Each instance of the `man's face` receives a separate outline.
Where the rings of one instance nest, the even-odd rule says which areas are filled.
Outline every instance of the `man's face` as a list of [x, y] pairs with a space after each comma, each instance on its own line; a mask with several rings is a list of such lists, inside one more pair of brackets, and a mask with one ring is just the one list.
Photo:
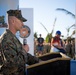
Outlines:
[[60, 37], [62, 35], [56, 34], [56, 36]]
[[23, 23], [22, 21], [15, 17], [16, 18], [15, 21], [15, 28], [17, 31], [21, 31], [20, 30], [24, 24]]

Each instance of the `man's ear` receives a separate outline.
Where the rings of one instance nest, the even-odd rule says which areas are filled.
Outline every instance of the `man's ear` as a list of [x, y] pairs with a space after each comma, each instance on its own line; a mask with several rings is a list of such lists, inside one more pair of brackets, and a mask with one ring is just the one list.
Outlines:
[[11, 21], [12, 21], [12, 24], [15, 24], [15, 20], [17, 20], [13, 17]]

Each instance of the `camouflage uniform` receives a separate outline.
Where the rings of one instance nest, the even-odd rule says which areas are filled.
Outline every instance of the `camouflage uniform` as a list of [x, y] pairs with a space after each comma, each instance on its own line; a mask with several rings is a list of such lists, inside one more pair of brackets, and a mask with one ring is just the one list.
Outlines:
[[39, 62], [39, 60], [35, 57], [28, 53], [26, 53], [22, 47], [22, 45], [15, 35], [11, 33], [11, 31], [7, 29], [6, 30], [2, 36], [1, 35], [0, 42], [0, 47], [1, 45], [0, 49], [2, 60], [2, 64], [1, 71], [0, 75], [1, 75], [2, 72], [2, 75], [24, 75], [25, 69], [25, 63], [30, 64], [28, 65], [33, 64]]

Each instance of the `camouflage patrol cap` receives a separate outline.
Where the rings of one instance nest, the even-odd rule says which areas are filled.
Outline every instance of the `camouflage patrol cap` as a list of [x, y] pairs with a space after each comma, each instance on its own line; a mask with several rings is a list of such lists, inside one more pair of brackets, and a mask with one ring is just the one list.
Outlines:
[[7, 12], [8, 16], [14, 16], [24, 22], [28, 21], [23, 17], [22, 18], [21, 10], [8, 10]]

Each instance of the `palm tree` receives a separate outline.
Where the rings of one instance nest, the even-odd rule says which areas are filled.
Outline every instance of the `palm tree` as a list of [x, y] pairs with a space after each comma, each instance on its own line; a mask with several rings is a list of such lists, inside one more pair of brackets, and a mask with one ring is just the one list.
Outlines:
[[[57, 8], [56, 10], [65, 12], [66, 14], [71, 15], [75, 20], [75, 15], [69, 11], [65, 9], [61, 8]], [[68, 33], [72, 27], [75, 27], [75, 24], [74, 24], [68, 28], [67, 31]], [[71, 35], [71, 36], [75, 34], [75, 29], [72, 34]]]
[[50, 43], [50, 41], [51, 41], [54, 30], [55, 25], [57, 18], [55, 18], [52, 31], [51, 32], [50, 34], [48, 30], [40, 21], [40, 23], [44, 28], [47, 32], [48, 33], [46, 37], [46, 42]]
[[[75, 24], [71, 25], [70, 27], [66, 28], [67, 32], [67, 37], [69, 37], [69, 32], [71, 28], [75, 26]], [[74, 34], [74, 30], [73, 33], [72, 32], [71, 36]]]
[[50, 38], [53, 37], [48, 34], [50, 34], [47, 28], [40, 22], [40, 23], [44, 28], [47, 32], [47, 35], [45, 40], [47, 41], [45, 42], [50, 42]]
[[56, 10], [62, 11], [69, 15], [71, 15], [75, 20], [75, 15], [69, 11], [65, 9], [61, 8], [57, 8]]

